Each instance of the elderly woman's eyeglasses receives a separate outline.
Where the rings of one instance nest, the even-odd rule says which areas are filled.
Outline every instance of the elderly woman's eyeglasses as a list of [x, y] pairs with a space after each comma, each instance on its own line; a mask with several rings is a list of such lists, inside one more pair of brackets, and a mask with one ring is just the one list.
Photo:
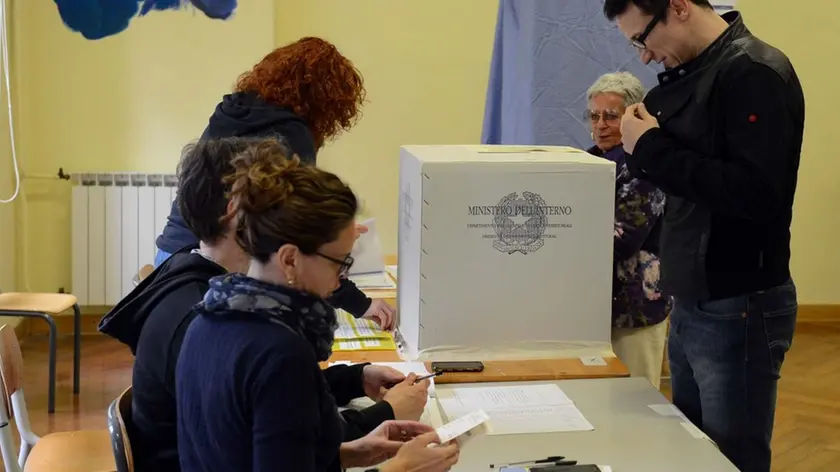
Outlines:
[[593, 123], [598, 123], [602, 118], [606, 122], [615, 122], [621, 118], [621, 114], [618, 110], [614, 109], [600, 110], [590, 110], [592, 109], [584, 111], [584, 119], [592, 122]]
[[354, 258], [348, 254], [343, 260], [328, 256], [317, 251], [315, 254], [325, 259], [338, 265], [339, 267], [338, 275], [342, 278], [346, 277], [348, 274], [350, 269], [354, 263]]
[[642, 50], [647, 48], [645, 41], [659, 22], [665, 18], [670, 2], [666, 2], [665, 7], [657, 14], [653, 16], [653, 17], [641, 34], [630, 39], [631, 46]]

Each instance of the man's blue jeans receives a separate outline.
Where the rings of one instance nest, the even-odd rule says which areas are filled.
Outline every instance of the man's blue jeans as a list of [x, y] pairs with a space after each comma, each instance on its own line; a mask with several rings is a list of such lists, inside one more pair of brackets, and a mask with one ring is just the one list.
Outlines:
[[793, 338], [798, 307], [795, 285], [791, 280], [784, 285], [760, 292], [721, 300], [689, 303], [684, 300], [676, 300], [672, 313], [668, 348], [674, 404], [698, 427], [717, 443], [723, 453], [742, 471], [769, 472], [771, 459], [770, 443], [773, 429], [777, 389], [782, 364]]
[[160, 249], [158, 249], [156, 255], [154, 263], [154, 268], [156, 268], [162, 264], [165, 260], [169, 258], [172, 254], [167, 252]]

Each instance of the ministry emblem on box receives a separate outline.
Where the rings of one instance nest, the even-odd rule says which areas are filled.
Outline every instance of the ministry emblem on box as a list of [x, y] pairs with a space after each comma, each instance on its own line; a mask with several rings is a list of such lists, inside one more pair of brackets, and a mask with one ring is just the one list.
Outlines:
[[401, 333], [409, 348], [418, 351], [433, 347], [457, 345], [483, 347], [530, 341], [609, 341], [615, 172], [615, 164], [571, 148], [553, 147], [534, 148], [502, 146], [406, 146], [401, 149], [400, 172], [398, 294]]
[[550, 223], [550, 219], [571, 215], [573, 209], [568, 205], [548, 205], [541, 195], [533, 192], [525, 191], [521, 192], [512, 192], [503, 197], [496, 205], [488, 206], [469, 206], [467, 212], [469, 216], [486, 217], [481, 219], [490, 222], [476, 223], [467, 223], [470, 228], [492, 229], [492, 233], [486, 231], [481, 235], [485, 239], [493, 239], [492, 247], [499, 251], [508, 254], [520, 253], [524, 255], [535, 252], [544, 246], [546, 238], [556, 237], [549, 228], [571, 227], [571, 223]]

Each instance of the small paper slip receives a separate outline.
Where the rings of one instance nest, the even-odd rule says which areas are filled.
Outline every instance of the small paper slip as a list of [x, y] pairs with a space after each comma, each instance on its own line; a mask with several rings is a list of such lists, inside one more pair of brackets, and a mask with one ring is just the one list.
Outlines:
[[675, 405], [671, 404], [655, 404], [647, 406], [655, 412], [663, 416], [670, 416], [682, 418], [683, 420], [688, 421], [684, 415]]
[[[485, 424], [490, 418], [483, 410], [477, 410], [462, 416], [436, 429], [436, 432], [440, 440], [440, 444], [444, 444], [457, 438]], [[485, 432], [487, 428], [482, 428], [481, 432]]]
[[680, 423], [686, 431], [687, 431], [696, 439], [702, 439], [711, 440], [703, 431], [696, 427], [693, 423], [686, 421]]
[[551, 432], [586, 431], [595, 429], [556, 384], [545, 384], [543, 385], [500, 387], [459, 388], [453, 390], [453, 396], [439, 401], [447, 417], [457, 417], [468, 411], [479, 408], [485, 411], [490, 418], [492, 426], [492, 435], [521, 434]]
[[360, 289], [396, 289], [397, 287], [395, 282], [385, 271], [377, 273], [370, 273], [354, 275], [349, 276], [349, 279]]
[[395, 280], [397, 280], [398, 276], [398, 266], [396, 265], [387, 265], [385, 269], [388, 274], [389, 275]]
[[581, 361], [584, 365], [591, 366], [606, 366], [607, 364], [603, 357], [595, 356], [589, 356], [587, 357], [580, 357]]
[[359, 274], [384, 273], [385, 269], [383, 251], [377, 231], [375, 217], [360, 223], [368, 228], [367, 232], [359, 236], [355, 243], [351, 253], [354, 263], [349, 272], [350, 277]]

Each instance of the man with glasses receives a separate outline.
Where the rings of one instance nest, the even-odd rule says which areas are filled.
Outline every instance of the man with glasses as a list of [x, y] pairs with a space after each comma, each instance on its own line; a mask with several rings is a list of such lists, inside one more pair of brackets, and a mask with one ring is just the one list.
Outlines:
[[620, 125], [629, 168], [635, 176], [649, 181], [668, 194], [661, 239], [661, 289], [675, 298], [668, 344], [674, 404], [718, 444], [722, 452], [743, 471], [770, 471], [770, 446], [780, 368], [793, 339], [797, 308], [796, 290], [790, 275], [790, 227], [804, 125], [804, 99], [799, 80], [786, 55], [753, 36], [735, 11], [718, 16], [707, 0], [605, 0], [604, 13], [638, 49], [642, 63], [661, 62], [666, 70], [658, 75], [659, 84], [649, 92], [643, 104], [628, 107]]

